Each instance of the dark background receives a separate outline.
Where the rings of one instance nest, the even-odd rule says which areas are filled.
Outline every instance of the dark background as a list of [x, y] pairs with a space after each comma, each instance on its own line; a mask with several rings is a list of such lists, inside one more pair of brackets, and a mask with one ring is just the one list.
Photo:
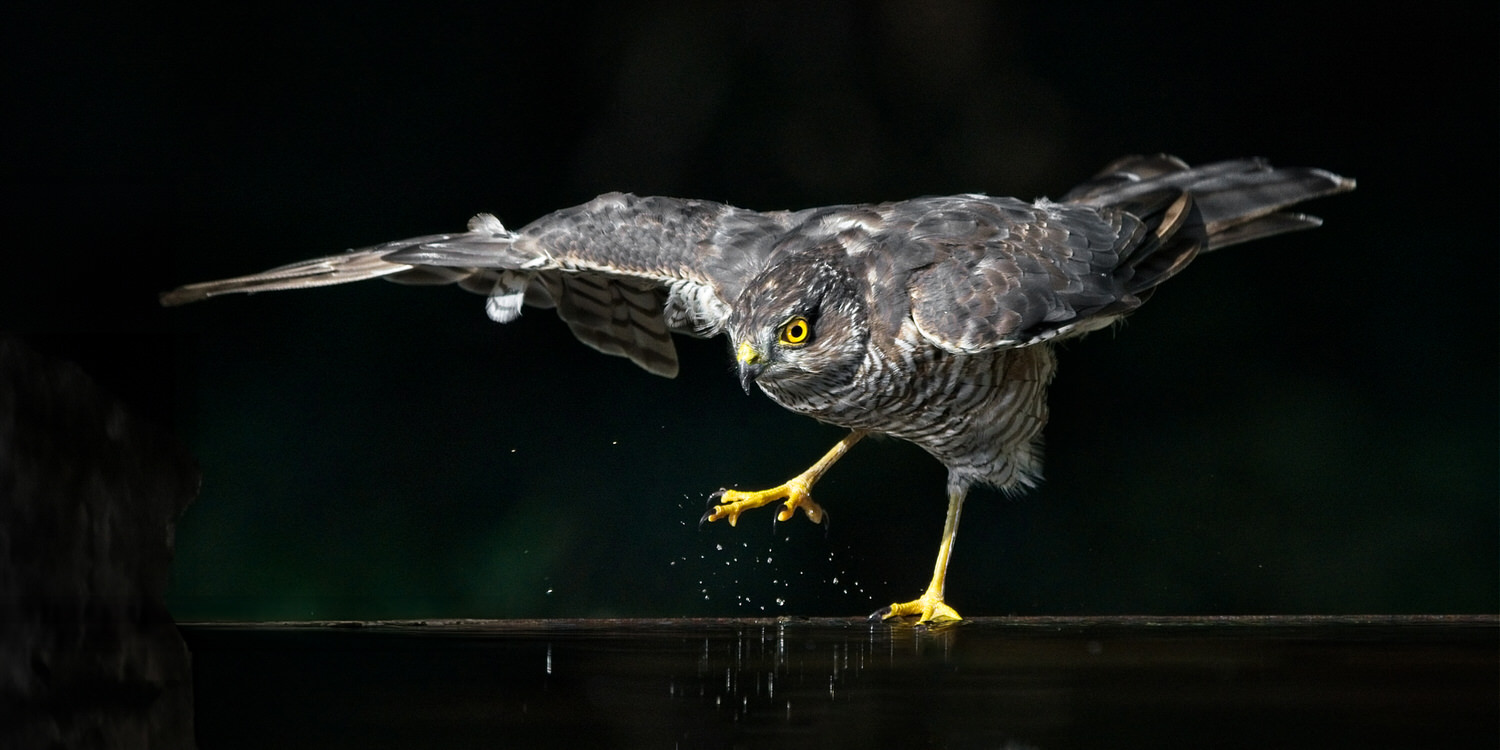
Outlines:
[[1028, 197], [1059, 194], [1120, 154], [1168, 151], [1195, 162], [1253, 154], [1357, 177], [1359, 191], [1309, 205], [1325, 227], [1204, 257], [1122, 327], [1065, 345], [1053, 392], [1046, 484], [1018, 499], [977, 491], [967, 505], [949, 583], [949, 600], [964, 614], [1496, 612], [1497, 606], [1497, 189], [1500, 97], [1494, 7], [1377, 9], [1365, 3], [659, 3], [601, 8], [586, 4], [321, 3], [303, 7], [171, 11], [17, 1], [0, 10], [7, 131], [0, 151], [7, 262], [0, 283], [0, 327], [83, 367], [143, 415], [180, 435], [202, 463], [203, 493], [179, 526], [171, 604], [178, 619], [858, 614], [918, 594], [928, 578], [944, 509], [942, 468], [918, 449], [891, 440], [862, 443], [814, 491], [833, 517], [828, 535], [800, 519], [773, 529], [768, 511], [698, 530], [697, 520], [712, 489], [773, 485], [805, 467], [841, 434], [739, 391], [724, 341], [681, 341], [682, 375], [665, 381], [576, 343], [549, 311], [496, 327], [473, 295], [379, 283], [228, 299], [163, 311], [154, 295], [178, 284], [238, 274], [379, 241], [460, 228], [471, 213], [490, 210], [513, 227], [609, 190], [697, 197], [770, 210], [970, 191]]

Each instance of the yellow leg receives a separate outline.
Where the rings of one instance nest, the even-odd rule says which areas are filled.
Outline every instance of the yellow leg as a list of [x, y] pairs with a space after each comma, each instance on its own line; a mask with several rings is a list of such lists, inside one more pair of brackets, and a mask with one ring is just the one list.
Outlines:
[[944, 602], [944, 588], [947, 568], [955, 540], [961, 509], [966, 493], [966, 488], [950, 488], [947, 515], [932, 579], [925, 593], [916, 600], [893, 604], [873, 614], [870, 619], [887, 619], [917, 615], [919, 625], [936, 620], [962, 620], [961, 616]]
[[841, 440], [818, 461], [805, 471], [781, 485], [762, 491], [745, 491], [721, 489], [710, 496], [710, 507], [700, 520], [700, 524], [726, 518], [731, 526], [736, 525], [739, 515], [746, 510], [761, 507], [784, 499], [783, 507], [775, 517], [780, 521], [790, 520], [799, 508], [815, 523], [825, 523], [827, 513], [811, 499], [810, 490], [820, 477], [867, 433], [855, 430]]

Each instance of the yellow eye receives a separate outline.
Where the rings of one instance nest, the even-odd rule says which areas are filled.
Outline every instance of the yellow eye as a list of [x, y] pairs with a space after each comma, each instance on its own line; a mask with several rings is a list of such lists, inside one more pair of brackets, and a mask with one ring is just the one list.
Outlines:
[[792, 346], [798, 346], [806, 343], [810, 334], [810, 326], [806, 318], [797, 315], [789, 320], [780, 327], [778, 337], [779, 343]]

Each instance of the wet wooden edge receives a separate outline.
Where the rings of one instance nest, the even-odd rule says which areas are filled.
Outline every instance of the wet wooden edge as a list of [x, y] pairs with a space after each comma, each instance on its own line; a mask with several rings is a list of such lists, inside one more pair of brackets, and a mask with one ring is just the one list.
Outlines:
[[[800, 617], [784, 616], [759, 618], [589, 618], [497, 619], [437, 618], [377, 620], [239, 621], [181, 622], [179, 626], [195, 630], [370, 630], [392, 632], [578, 632], [601, 631], [723, 630], [775, 627], [821, 628], [840, 630], [879, 628], [914, 628], [911, 623], [870, 621], [866, 618]], [[979, 617], [932, 625], [931, 629], [968, 628], [1031, 630], [1062, 630], [1112, 628], [1173, 631], [1288, 628], [1312, 630], [1359, 627], [1500, 628], [1500, 614], [1422, 614], [1370, 615], [1235, 615], [1201, 616], [1116, 615], [1094, 616], [1021, 616]]]

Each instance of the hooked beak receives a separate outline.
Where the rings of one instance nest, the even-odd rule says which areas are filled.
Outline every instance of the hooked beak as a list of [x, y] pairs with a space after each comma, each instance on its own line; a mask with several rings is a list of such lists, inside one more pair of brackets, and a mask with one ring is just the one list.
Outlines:
[[750, 391], [751, 385], [765, 369], [764, 357], [750, 342], [743, 342], [738, 345], [736, 352], [736, 357], [738, 365], [740, 382], [747, 395]]

